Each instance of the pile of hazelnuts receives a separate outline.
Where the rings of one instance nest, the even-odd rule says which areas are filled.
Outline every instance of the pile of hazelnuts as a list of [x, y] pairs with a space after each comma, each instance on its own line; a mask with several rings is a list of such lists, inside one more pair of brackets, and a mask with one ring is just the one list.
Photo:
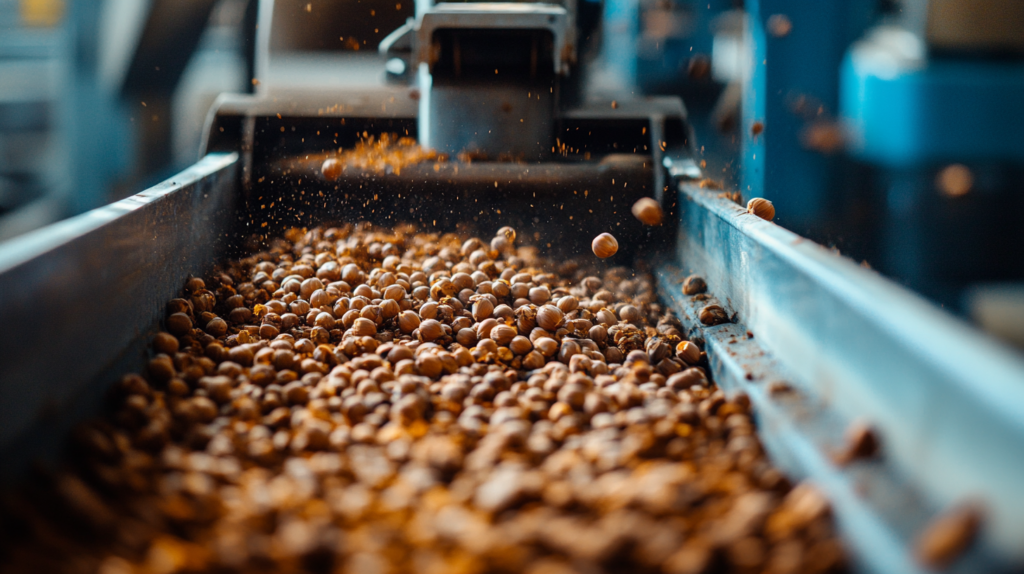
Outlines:
[[688, 339], [679, 320], [658, 302], [650, 276], [622, 268], [599, 268], [593, 257], [552, 262], [506, 227], [489, 240], [419, 231], [411, 226], [346, 225], [288, 232], [261, 251], [188, 281], [181, 296], [168, 304], [164, 331], [153, 338], [153, 354], [142, 374], [127, 375], [114, 387], [110, 415], [77, 428], [66, 468], [35, 479], [22, 495], [4, 498], [0, 568], [16, 572], [168, 573], [173, 572], [527, 572], [533, 574], [581, 572], [755, 572], [842, 572], [845, 562], [825, 498], [810, 484], [794, 486], [768, 461], [757, 438], [746, 396], [728, 397], [709, 380], [701, 339]]

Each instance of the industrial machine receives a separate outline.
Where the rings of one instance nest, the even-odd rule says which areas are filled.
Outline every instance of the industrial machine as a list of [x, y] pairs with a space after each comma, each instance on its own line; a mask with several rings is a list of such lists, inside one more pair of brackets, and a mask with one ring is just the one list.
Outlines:
[[968, 312], [967, 295], [976, 284], [1022, 280], [1020, 220], [1019, 216], [1022, 118], [1018, 108], [1024, 79], [1020, 34], [1024, 21], [1020, 3], [907, 0], [880, 4], [873, 1], [813, 4], [769, 1], [746, 2], [747, 21], [746, 46], [753, 64], [744, 78], [740, 190], [774, 200], [787, 214], [782, 224], [860, 260], [950, 309]]
[[[530, 242], [556, 252], [581, 253], [597, 233], [613, 228], [622, 248], [614, 261], [629, 265], [642, 260], [654, 264], [661, 296], [706, 346], [716, 382], [729, 392], [747, 392], [756, 410], [762, 439], [778, 465], [795, 478], [809, 478], [827, 493], [859, 572], [925, 572], [911, 551], [916, 537], [935, 515], [967, 500], [984, 508], [984, 525], [974, 547], [951, 567], [954, 572], [1010, 571], [1024, 563], [1024, 498], [1019, 494], [1024, 462], [1017, 454], [1024, 439], [1024, 359], [921, 297], [848, 258], [747, 212], [709, 183], [719, 175], [702, 168], [701, 143], [681, 99], [673, 97], [611, 97], [585, 90], [580, 5], [569, 0], [562, 4], [416, 2], [415, 15], [381, 42], [388, 82], [344, 88], [276, 85], [272, 79], [274, 2], [261, 2], [254, 59], [256, 94], [222, 96], [210, 113], [201, 160], [186, 171], [140, 194], [23, 237], [0, 250], [0, 324], [15, 327], [0, 331], [0, 444], [9, 476], [38, 454], [53, 452], [72, 422], [97, 409], [104, 389], [115, 376], [141, 364], [146, 342], [162, 317], [162, 305], [190, 275], [289, 227], [332, 221], [414, 222], [440, 230], [515, 226]], [[778, 100], [775, 60], [799, 50], [781, 43], [805, 33], [804, 14], [824, 12], [841, 27], [857, 27], [845, 12], [858, 3], [754, 1], [746, 2], [753, 67], [744, 96], [740, 193], [774, 198], [782, 220], [831, 225], [823, 193], [837, 158], [799, 147], [799, 130], [779, 130], [788, 100]], [[331, 180], [320, 169], [329, 153], [384, 134], [410, 137], [450, 158], [380, 170], [349, 168]], [[680, 293], [680, 283], [689, 273], [700, 273], [733, 322], [711, 327], [700, 324], [695, 300]], [[880, 456], [844, 465], [834, 458], [852, 421], [864, 421], [878, 433]], [[828, 41], [836, 65], [799, 69], [802, 78], [839, 77], [842, 53], [863, 28]], [[648, 229], [628, 215], [635, 200], [648, 196], [660, 201], [667, 224]], [[850, 82], [866, 82], [855, 51], [851, 55]], [[876, 141], [867, 110], [863, 151]], [[826, 32], [813, 28], [804, 41], [819, 41]], [[779, 14], [786, 14], [792, 29], [781, 34]], [[795, 184], [791, 196], [772, 178]]]

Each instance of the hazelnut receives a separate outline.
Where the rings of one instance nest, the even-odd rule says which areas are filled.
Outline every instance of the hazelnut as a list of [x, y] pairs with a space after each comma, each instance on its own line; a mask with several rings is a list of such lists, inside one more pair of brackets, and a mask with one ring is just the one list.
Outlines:
[[529, 290], [528, 295], [530, 302], [536, 305], [542, 305], [550, 300], [551, 294], [549, 289], [543, 285], [538, 287], [535, 287]]
[[406, 297], [406, 292], [405, 288], [397, 284], [392, 284], [385, 288], [383, 294], [384, 299], [399, 301]]
[[[209, 570], [226, 555], [238, 571], [302, 569], [308, 562], [349, 565], [355, 570], [402, 571], [421, 566], [442, 572], [472, 569], [559, 573], [580, 563], [595, 571], [779, 570], [843, 571], [844, 560], [825, 497], [801, 484], [792, 490], [767, 458], [757, 438], [750, 399], [743, 394], [727, 399], [699, 366], [704, 356], [694, 341], [682, 341], [683, 324], [657, 300], [651, 275], [616, 267], [585, 277], [584, 261], [551, 262], [537, 247], [515, 247], [515, 231], [504, 228], [489, 242], [399, 224], [389, 230], [357, 222], [338, 227], [290, 229], [256, 253], [222, 264], [205, 280], [189, 279], [183, 297], [167, 304], [168, 332], [156, 335], [145, 378], [130, 374], [120, 381], [112, 415], [82, 432], [80, 461], [54, 477], [56, 502], [105, 533], [95, 540], [53, 523], [49, 509], [25, 515], [41, 523], [24, 537], [26, 564], [44, 564], [54, 571], [81, 569], [77, 548], [94, 548], [106, 561], [85, 566], [105, 571], [132, 569], [132, 563], [110, 556], [147, 550], [174, 569]], [[978, 513], [943, 515], [920, 537], [917, 556], [925, 565], [946, 565], [969, 546], [981, 521]], [[415, 143], [397, 144], [387, 135], [358, 145], [355, 165], [391, 161]], [[358, 544], [326, 544], [343, 532], [396, 533], [373, 548]], [[851, 432], [850, 449], [859, 455], [873, 451], [873, 432]], [[60, 531], [72, 553], [56, 552], [36, 532]], [[131, 515], [157, 517], [140, 540]], [[694, 507], [680, 479], [705, 493], [706, 503]], [[260, 520], [244, 520], [249, 500], [261, 501]], [[193, 526], [218, 534], [215, 546], [192, 535]], [[451, 536], [430, 527], [447, 523], [473, 536]], [[683, 292], [703, 292], [707, 286], [692, 277]], [[270, 540], [270, 553], [252, 549], [251, 541]], [[503, 550], [501, 536], [517, 543], [513, 556]], [[725, 317], [721, 307], [708, 304], [706, 315]], [[338, 178], [350, 159], [334, 158]], [[645, 222], [644, 199], [633, 212]], [[488, 551], [472, 541], [500, 542]]]
[[624, 305], [619, 311], [619, 318], [623, 321], [631, 323], [638, 323], [641, 319], [641, 313], [637, 308], [631, 305]]
[[472, 310], [473, 318], [478, 321], [482, 321], [490, 317], [494, 309], [493, 303], [488, 298], [481, 298], [473, 303]]
[[766, 28], [771, 35], [777, 38], [781, 38], [786, 36], [792, 31], [793, 25], [789, 17], [785, 14], [777, 13], [770, 16], [766, 23]]
[[321, 171], [325, 179], [329, 181], [334, 181], [338, 179], [342, 173], [344, 166], [337, 159], [331, 158], [325, 161], [322, 165]]
[[559, 345], [555, 340], [548, 337], [541, 337], [533, 342], [534, 348], [545, 357], [552, 357], [559, 351]]
[[477, 332], [470, 328], [463, 328], [457, 332], [456, 337], [457, 342], [464, 347], [470, 348], [476, 345], [478, 341]]
[[437, 320], [431, 319], [427, 319], [420, 324], [419, 331], [419, 337], [421, 341], [430, 342], [440, 338], [444, 333], [441, 324]]
[[564, 313], [558, 307], [551, 305], [543, 305], [537, 310], [536, 321], [537, 325], [546, 331], [553, 332], [564, 323]]
[[214, 337], [220, 337], [226, 334], [228, 329], [227, 321], [219, 317], [215, 317], [206, 324], [205, 331]]
[[437, 356], [429, 353], [423, 353], [415, 361], [416, 367], [420, 375], [432, 378], [437, 378], [443, 373], [443, 363]]
[[702, 308], [699, 313], [699, 319], [702, 324], [709, 326], [714, 326], [729, 322], [730, 320], [724, 309], [720, 305], [712, 304]]
[[376, 325], [372, 320], [361, 317], [354, 321], [350, 331], [354, 336], [364, 336], [373, 337], [377, 332]]
[[321, 312], [316, 315], [313, 323], [315, 326], [322, 327], [328, 330], [334, 328], [336, 322], [334, 317], [331, 313], [325, 312]]
[[644, 197], [638, 200], [632, 207], [632, 213], [639, 221], [645, 225], [652, 226], [660, 225], [663, 218], [663, 213], [661, 207], [657, 201], [651, 198]]
[[681, 341], [676, 347], [675, 351], [678, 358], [688, 365], [695, 365], [700, 361], [701, 355], [701, 351], [697, 345], [690, 341]]
[[169, 356], [164, 354], [159, 354], [149, 361], [147, 370], [152, 380], [165, 383], [171, 380], [175, 374], [174, 364]]
[[399, 316], [398, 323], [400, 331], [405, 334], [410, 334], [421, 325], [420, 317], [415, 312], [409, 310], [407, 311], [403, 311]]
[[592, 252], [598, 257], [604, 259], [615, 255], [618, 250], [618, 242], [610, 233], [602, 233], [592, 240]]
[[559, 360], [567, 365], [572, 357], [581, 353], [582, 351], [580, 345], [575, 340], [569, 339], [564, 339], [559, 349]]
[[166, 321], [166, 325], [169, 332], [180, 337], [189, 333], [193, 326], [192, 321], [187, 314], [179, 312], [170, 315]]
[[696, 367], [691, 367], [667, 377], [666, 385], [674, 390], [685, 390], [695, 386], [699, 386], [703, 387], [708, 385], [708, 381], [702, 368]]
[[544, 366], [545, 360], [544, 356], [535, 350], [530, 352], [523, 358], [522, 365], [524, 369], [533, 370], [542, 368]]
[[419, 312], [420, 318], [425, 319], [435, 319], [437, 316], [438, 303], [432, 301], [428, 301], [421, 306]]
[[565, 313], [569, 313], [576, 310], [579, 306], [579, 300], [575, 296], [570, 295], [563, 297], [559, 298], [557, 302], [557, 307]]
[[761, 198], [753, 198], [747, 202], [747, 212], [763, 219], [770, 221], [775, 217], [775, 209], [771, 201]]
[[500, 346], [508, 346], [517, 334], [515, 328], [505, 325], [499, 325], [492, 329], [489, 337], [492, 339]]
[[179, 342], [177, 338], [167, 333], [161, 332], [156, 335], [153, 342], [154, 349], [159, 353], [163, 353], [167, 355], [172, 355], [179, 350]]
[[672, 348], [666, 341], [659, 337], [650, 337], [644, 346], [652, 364], [656, 364], [672, 355]]
[[685, 295], [694, 295], [706, 292], [707, 289], [707, 285], [703, 278], [697, 275], [690, 275], [683, 282], [682, 290]]
[[382, 320], [387, 320], [396, 317], [401, 311], [401, 306], [396, 300], [386, 299], [379, 305]]
[[527, 337], [519, 335], [514, 337], [508, 345], [512, 352], [517, 355], [525, 355], [533, 350], [533, 345]]

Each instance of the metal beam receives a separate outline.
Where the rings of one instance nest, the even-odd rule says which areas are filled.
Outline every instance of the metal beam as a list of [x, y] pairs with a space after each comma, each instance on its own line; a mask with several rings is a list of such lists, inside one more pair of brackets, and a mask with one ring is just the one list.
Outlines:
[[[792, 475], [810, 477], [829, 492], [848, 540], [867, 571], [912, 572], [911, 540], [938, 511], [968, 499], [983, 503], [987, 521], [974, 552], [959, 565], [967, 571], [991, 571], [1023, 557], [1019, 541], [1024, 533], [1024, 502], [1018, 490], [1024, 479], [1024, 459], [1016, 455], [1024, 441], [1024, 362], [1020, 355], [876, 273], [784, 229], [746, 213], [745, 209], [691, 183], [679, 186], [681, 225], [675, 261], [660, 271], [661, 291], [690, 322], [703, 330], [719, 384], [748, 392], [761, 417], [761, 436], [779, 464]], [[689, 272], [702, 273], [712, 293], [730, 313], [737, 313], [737, 324], [707, 328], [694, 321], [696, 302], [681, 295], [678, 281]], [[883, 446], [881, 459], [840, 467], [831, 460], [841, 446], [846, 425], [853, 419], [863, 419], [876, 428]], [[773, 395], [767, 388], [780, 381], [797, 388], [797, 395]]]
[[0, 291], [5, 299], [0, 309], [0, 323], [11, 327], [0, 331], [0, 460], [4, 461], [0, 476], [9, 477], [23, 467], [29, 456], [52, 455], [66, 434], [69, 422], [97, 412], [103, 392], [115, 377], [142, 364], [142, 352], [164, 313], [163, 304], [178, 293], [186, 278], [210, 265], [227, 246], [225, 235], [235, 220], [230, 216], [235, 193], [237, 153], [213, 154], [176, 176], [144, 192], [22, 236], [5, 244], [0, 254]]

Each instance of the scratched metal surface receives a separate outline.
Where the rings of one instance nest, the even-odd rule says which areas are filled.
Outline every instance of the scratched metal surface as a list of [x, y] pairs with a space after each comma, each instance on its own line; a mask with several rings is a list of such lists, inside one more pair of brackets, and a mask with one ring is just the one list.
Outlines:
[[142, 346], [163, 315], [164, 302], [174, 297], [190, 274], [202, 272], [227, 245], [227, 232], [232, 229], [237, 153], [212, 154], [176, 176], [141, 193], [15, 239], [0, 248], [0, 325], [15, 327], [0, 329], [0, 456], [3, 476], [16, 472], [30, 454], [34, 457], [54, 448], [75, 413], [95, 410], [112, 377], [142, 366]]
[[[920, 572], [912, 557], [912, 540], [936, 513], [964, 499], [981, 501], [987, 512], [979, 543], [953, 567], [955, 571], [995, 571], [1021, 564], [1024, 499], [1017, 493], [1024, 478], [1024, 457], [1016, 456], [1024, 439], [1024, 363], [1020, 356], [908, 291], [849, 260], [750, 214], [714, 193], [685, 182], [680, 187], [680, 235], [674, 260], [658, 270], [661, 292], [693, 326], [698, 303], [681, 294], [680, 281], [693, 271], [705, 276], [711, 294], [736, 317], [736, 324], [700, 329], [706, 338], [715, 376], [726, 389], [747, 391], [758, 410], [763, 439], [774, 460], [793, 476], [811, 478], [831, 496], [845, 538], [857, 557], [858, 570], [869, 572]], [[879, 458], [842, 467], [833, 462], [848, 424], [856, 418], [868, 422], [878, 430], [883, 448]], [[771, 382], [789, 382], [795, 393], [768, 393]]]

